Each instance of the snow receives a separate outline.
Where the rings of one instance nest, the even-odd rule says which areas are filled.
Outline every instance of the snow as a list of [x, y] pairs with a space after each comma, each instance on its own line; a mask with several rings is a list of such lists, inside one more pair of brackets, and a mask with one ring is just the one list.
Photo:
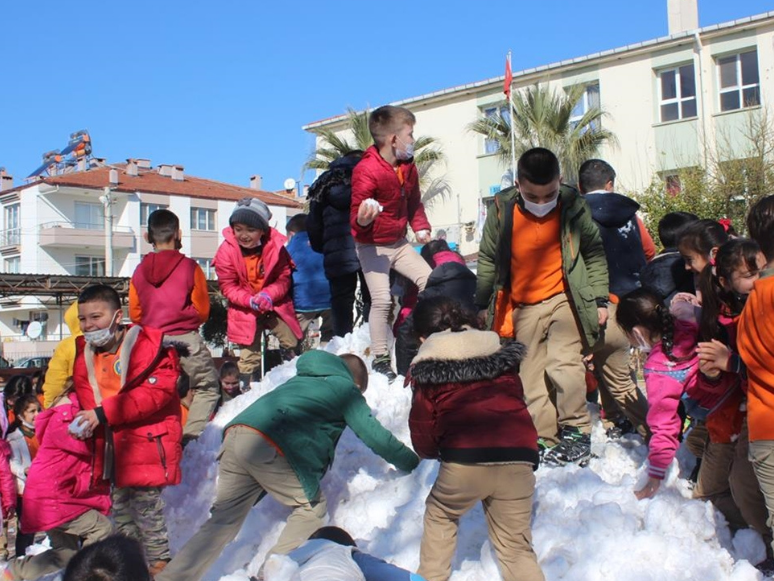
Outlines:
[[[535, 549], [547, 581], [607, 581], [614, 579], [633, 581], [751, 581], [763, 578], [752, 565], [766, 557], [761, 537], [752, 530], [739, 531], [733, 538], [723, 518], [709, 503], [693, 500], [686, 478], [693, 466], [693, 457], [682, 448], [655, 498], [638, 502], [632, 491], [646, 479], [643, 467], [647, 449], [638, 436], [630, 436], [618, 441], [608, 441], [598, 420], [592, 435], [592, 449], [596, 456], [585, 469], [574, 466], [538, 469], [532, 530]], [[348, 530], [362, 549], [412, 571], [418, 566], [425, 499], [435, 479], [439, 463], [424, 460], [412, 474], [402, 474], [369, 450], [347, 429], [338, 444], [335, 463], [321, 484], [328, 501], [330, 523]], [[206, 519], [216, 491], [217, 463], [222, 427], [253, 401], [294, 375], [293, 361], [272, 370], [261, 383], [254, 383], [252, 390], [226, 404], [200, 438], [186, 447], [183, 465], [183, 483], [164, 492], [173, 555]], [[251, 511], [238, 537], [226, 548], [204, 581], [245, 581], [256, 574], [283, 527], [289, 511], [267, 496]], [[482, 511], [479, 506], [462, 518], [451, 581], [495, 581], [500, 579]], [[372, 374], [365, 396], [376, 417], [402, 441], [411, 445], [407, 423], [410, 404], [410, 389], [402, 387], [402, 377], [390, 386], [382, 375]], [[366, 357], [369, 340], [367, 325], [343, 339], [337, 337], [325, 349], [335, 353], [352, 352]]]

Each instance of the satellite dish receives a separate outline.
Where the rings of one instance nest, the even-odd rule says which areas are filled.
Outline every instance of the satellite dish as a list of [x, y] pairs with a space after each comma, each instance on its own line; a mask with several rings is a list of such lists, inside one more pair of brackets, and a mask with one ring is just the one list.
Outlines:
[[34, 340], [39, 338], [42, 334], [43, 329], [42, 324], [38, 321], [31, 321], [27, 327], [26, 333], [29, 338]]
[[289, 178], [285, 180], [283, 185], [284, 185], [285, 190], [293, 190], [295, 187], [296, 182], [293, 178]]

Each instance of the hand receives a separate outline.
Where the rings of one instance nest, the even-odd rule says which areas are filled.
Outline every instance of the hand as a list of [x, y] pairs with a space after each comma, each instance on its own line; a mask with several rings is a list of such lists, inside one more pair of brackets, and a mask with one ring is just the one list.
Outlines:
[[[697, 349], [700, 362], [700, 368], [705, 363], [709, 370], [715, 369], [718, 372], [729, 370], [729, 364], [731, 356], [731, 352], [727, 346], [714, 338], [711, 342], [699, 342]], [[702, 369], [702, 372], [709, 376], [713, 373], [708, 373]]]
[[251, 298], [251, 307], [255, 310], [261, 312], [268, 312], [273, 310], [273, 301], [266, 292], [260, 292]]
[[357, 217], [357, 222], [360, 226], [365, 227], [371, 224], [381, 212], [378, 204], [368, 203], [366, 199], [359, 207]]
[[487, 320], [488, 314], [488, 309], [481, 309], [478, 313], [478, 318], [479, 322], [483, 325], [485, 325]]
[[651, 477], [649, 477], [644, 487], [638, 491], [635, 491], [635, 495], [639, 501], [646, 498], [652, 498], [656, 493], [660, 486], [661, 480]]
[[675, 295], [672, 300], [673, 303], [685, 302], [694, 306], [700, 307], [701, 304], [697, 296], [693, 294], [685, 292], [680, 292]]
[[604, 327], [608, 320], [609, 313], [607, 307], [598, 307], [598, 319], [600, 327]]
[[5, 520], [9, 520], [15, 516], [15, 508], [14, 506], [10, 506], [2, 511], [3, 513], [3, 517]]
[[415, 233], [416, 239], [419, 243], [424, 244], [428, 243], [431, 239], [431, 235], [429, 230], [421, 230]]
[[710, 363], [699, 360], [699, 369], [702, 374], [708, 379], [713, 381], [719, 378], [722, 372], [716, 368], [714, 363]]
[[99, 425], [99, 420], [95, 410], [83, 410], [74, 417], [79, 420], [79, 426], [83, 428], [79, 436], [74, 435], [77, 439], [84, 440], [88, 439], [93, 435], [94, 431]]

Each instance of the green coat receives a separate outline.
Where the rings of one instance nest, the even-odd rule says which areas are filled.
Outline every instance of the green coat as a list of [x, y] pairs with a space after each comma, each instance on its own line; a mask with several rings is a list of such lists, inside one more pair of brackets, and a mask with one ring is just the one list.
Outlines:
[[374, 418], [363, 396], [354, 383], [348, 368], [342, 359], [328, 352], [314, 350], [303, 354], [297, 361], [297, 375], [258, 399], [229, 423], [226, 428], [236, 425], [245, 425], [258, 430], [270, 438], [281, 450], [299, 479], [309, 500], [315, 499], [319, 493], [320, 481], [333, 461], [337, 442], [347, 425], [373, 451], [401, 470], [409, 472], [418, 465], [417, 455], [398, 440]]
[[[588, 352], [599, 338], [598, 307], [606, 305], [609, 298], [607, 262], [601, 236], [585, 201], [573, 187], [562, 185], [560, 192], [561, 232], [561, 245], [564, 277], [569, 289], [570, 304], [583, 331], [584, 347]], [[502, 289], [509, 293], [510, 285], [511, 253], [513, 214], [516, 204], [523, 208], [523, 202], [517, 188], [513, 187], [497, 194], [494, 205], [489, 209], [479, 249], [476, 302], [479, 307], [488, 309], [487, 323], [492, 329], [497, 293]]]

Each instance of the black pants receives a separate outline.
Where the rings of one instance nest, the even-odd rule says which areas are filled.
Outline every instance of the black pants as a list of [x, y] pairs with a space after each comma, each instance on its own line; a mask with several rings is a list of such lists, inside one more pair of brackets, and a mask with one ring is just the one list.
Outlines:
[[363, 318], [367, 323], [371, 300], [367, 285], [361, 271], [357, 271], [346, 275], [329, 279], [329, 283], [331, 295], [331, 311], [333, 335], [342, 337], [353, 330], [353, 317], [358, 279], [359, 279], [363, 304]]
[[17, 524], [15, 546], [16, 557], [23, 557], [26, 553], [26, 549], [34, 544], [35, 535], [34, 533], [28, 534], [23, 533], [21, 529], [21, 524], [23, 505], [23, 498], [20, 494], [17, 498], [17, 508], [16, 506]]

